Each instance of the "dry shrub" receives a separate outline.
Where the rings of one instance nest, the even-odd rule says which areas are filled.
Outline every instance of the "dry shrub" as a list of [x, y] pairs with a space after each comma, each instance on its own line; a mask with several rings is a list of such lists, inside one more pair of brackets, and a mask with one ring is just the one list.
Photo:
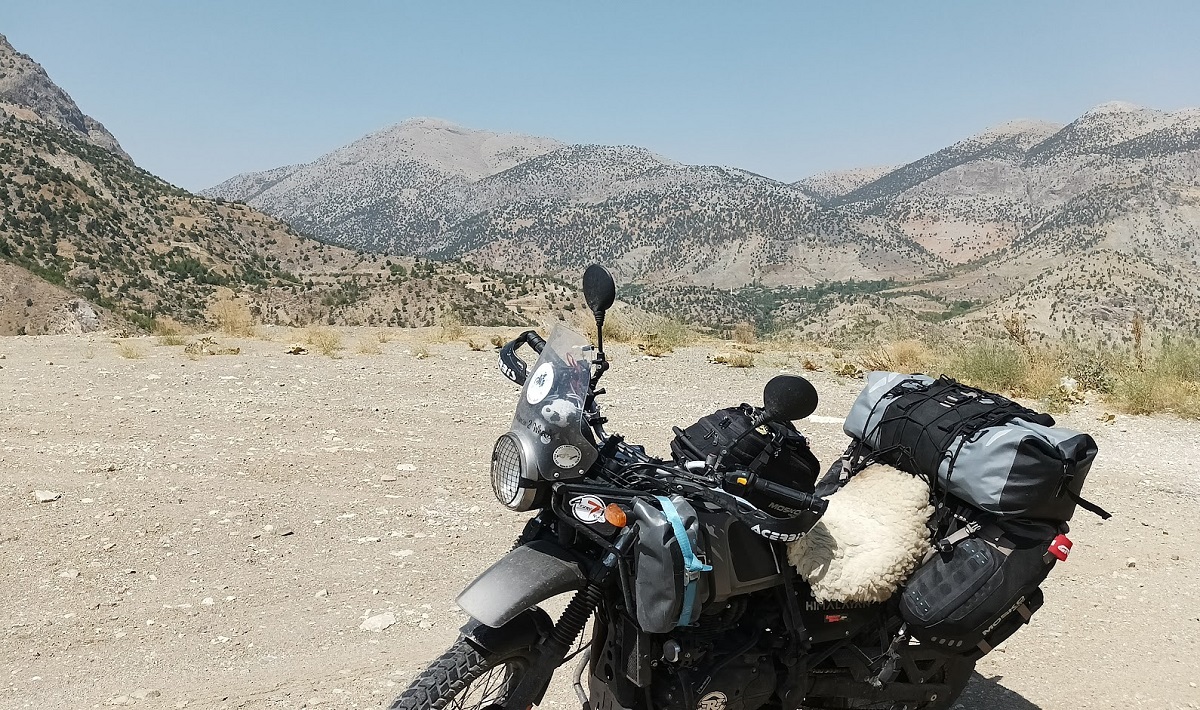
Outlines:
[[735, 342], [745, 344], [753, 343], [757, 341], [757, 332], [755, 327], [752, 323], [743, 321], [735, 325], [732, 331], [731, 337]]
[[718, 353], [713, 356], [713, 361], [717, 363], [725, 364], [730, 367], [739, 368], [748, 368], [754, 366], [754, 354], [742, 351], [735, 351], [728, 353]]
[[184, 352], [189, 358], [194, 360], [198, 359], [202, 356], [219, 355], [235, 355], [240, 354], [240, 348], [233, 348], [221, 346], [213, 337], [202, 337], [195, 341], [190, 342], [184, 347]]
[[162, 337], [188, 335], [192, 330], [169, 315], [155, 318], [154, 334]]
[[922, 371], [930, 367], [935, 359], [925, 344], [918, 340], [906, 339], [878, 346], [862, 355], [859, 361], [863, 368], [870, 371], [893, 371], [909, 373]]
[[462, 322], [460, 317], [455, 312], [445, 312], [440, 319], [440, 330], [435, 339], [442, 342], [448, 342], [462, 340], [466, 335], [466, 329]]
[[433, 354], [431, 350], [426, 346], [422, 344], [418, 344], [411, 349], [411, 353], [415, 359], [421, 360], [430, 358]]
[[357, 341], [355, 349], [359, 354], [370, 355], [380, 355], [382, 351], [379, 340], [375, 337], [367, 336], [363, 336]]
[[604, 326], [604, 338], [606, 342], [621, 343], [636, 343], [638, 338], [638, 331], [622, 311], [611, 310], [606, 314]]
[[493, 347], [498, 348], [504, 347], [502, 346], [506, 344], [506, 339], [502, 336], [498, 334], [494, 334], [490, 337], [489, 341]]
[[468, 338], [467, 343], [468, 347], [473, 351], [481, 351], [487, 346], [487, 342], [482, 340], [478, 340], [474, 338]]
[[144, 358], [145, 354], [141, 347], [135, 343], [127, 341], [118, 341], [116, 344], [116, 351], [119, 356], [126, 359], [139, 359]]
[[216, 325], [221, 332], [231, 336], [247, 337], [253, 335], [253, 317], [247, 304], [229, 295], [226, 295], [211, 303], [206, 310], [206, 316], [209, 321]]
[[1180, 416], [1190, 418], [1200, 418], [1200, 345], [1194, 342], [1166, 343], [1153, 358], [1146, 362], [1144, 353], [1140, 359], [1135, 349], [1132, 360], [1118, 376], [1113, 391], [1113, 398], [1124, 411], [1134, 414], [1148, 414], [1158, 412], [1172, 412]]
[[332, 358], [340, 357], [340, 352], [343, 346], [342, 337], [338, 332], [332, 329], [323, 327], [310, 327], [305, 332], [305, 342], [322, 354]]
[[808, 357], [804, 357], [801, 364], [802, 368], [807, 371], [821, 371], [821, 366], [816, 362]]
[[698, 335], [684, 324], [668, 319], [663, 319], [653, 323], [635, 336], [635, 341], [642, 352], [653, 357], [659, 357], [673, 352], [675, 348], [681, 347], [695, 343], [698, 339]]
[[389, 343], [393, 339], [393, 335], [390, 331], [384, 330], [380, 330], [375, 333], [375, 337], [378, 343], [383, 344]]
[[176, 334], [159, 335], [155, 345], [162, 346], [182, 346], [187, 344], [188, 340], [184, 335]]
[[1028, 373], [1029, 364], [1027, 359], [1021, 351], [1009, 344], [993, 341], [986, 341], [965, 346], [952, 363], [954, 375], [965, 382], [983, 389], [995, 391], [1013, 391], [1019, 388]]

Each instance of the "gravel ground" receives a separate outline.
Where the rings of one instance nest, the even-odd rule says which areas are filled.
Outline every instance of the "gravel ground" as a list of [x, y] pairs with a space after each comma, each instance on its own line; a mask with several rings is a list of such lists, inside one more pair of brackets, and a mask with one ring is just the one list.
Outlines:
[[[494, 369], [494, 355], [456, 343], [422, 346], [429, 333], [404, 332], [371, 355], [347, 350], [342, 358], [284, 354], [296, 332], [271, 330], [267, 338], [221, 343], [241, 348], [237, 355], [187, 357], [181, 347], [156, 347], [151, 339], [130, 341], [136, 358], [120, 357], [114, 344], [101, 336], [0, 337], [0, 571], [3, 581], [0, 708], [83, 708], [122, 704], [150, 708], [363, 708], [384, 706], [420, 668], [452, 641], [465, 616], [452, 603], [458, 590], [507, 549], [524, 520], [493, 501], [486, 466], [493, 439], [507, 428], [516, 392]], [[1200, 594], [1198, 583], [1200, 425], [1165, 417], [1124, 417], [1102, 424], [1103, 407], [1083, 404], [1059, 421], [1094, 434], [1102, 449], [1085, 493], [1116, 514], [1105, 523], [1082, 511], [1073, 522], [1074, 552], [1045, 583], [1046, 605], [1030, 626], [981, 662], [962, 709], [1200, 708]], [[664, 454], [670, 430], [718, 407], [759, 399], [762, 385], [790, 362], [781, 355], [760, 355], [758, 367], [738, 370], [706, 362], [713, 349], [697, 346], [663, 359], [645, 359], [618, 345], [603, 401], [613, 429]], [[815, 420], [802, 425], [823, 462], [829, 463], [846, 443], [839, 425], [862, 381], [811, 373], [823, 399]], [[390, 614], [395, 622], [378, 632], [359, 628], [366, 619]], [[571, 696], [559, 690], [547, 705], [572, 708]], [[348, 340], [371, 334], [343, 331]]]

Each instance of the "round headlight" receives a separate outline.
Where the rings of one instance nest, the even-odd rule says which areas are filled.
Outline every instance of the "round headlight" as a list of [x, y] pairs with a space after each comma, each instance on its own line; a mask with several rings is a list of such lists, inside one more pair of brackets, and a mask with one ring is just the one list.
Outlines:
[[523, 457], [519, 441], [512, 433], [506, 433], [499, 438], [494, 447], [491, 463], [491, 479], [494, 493], [501, 503], [514, 510], [528, 510], [536, 491], [523, 483]]

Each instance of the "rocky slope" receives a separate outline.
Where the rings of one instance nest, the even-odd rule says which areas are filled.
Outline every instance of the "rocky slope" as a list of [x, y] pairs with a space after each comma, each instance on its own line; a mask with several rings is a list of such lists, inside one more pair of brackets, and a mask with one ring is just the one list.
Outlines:
[[[290, 220], [328, 241], [372, 249], [469, 260], [506, 270], [569, 275], [594, 258], [612, 265], [641, 303], [711, 326], [747, 316], [778, 326], [818, 326], [831, 293], [839, 304], [864, 305], [882, 319], [892, 302], [901, 317], [979, 322], [1012, 308], [1030, 308], [1033, 329], [1058, 337], [1071, 328], [1116, 336], [1139, 311], [1159, 330], [1197, 332], [1189, 313], [1197, 311], [1194, 198], [1200, 179], [1200, 110], [1161, 112], [1122, 103], [1101, 104], [1065, 126], [1035, 120], [1003, 123], [904, 166], [824, 174], [788, 185], [737, 169], [682, 165], [635, 147], [539, 145], [543, 151], [507, 167], [479, 162], [471, 146], [493, 135], [414, 120], [377, 134], [411, 136], [399, 151], [369, 136], [372, 162], [340, 160], [340, 150], [311, 164], [233, 178], [207, 194], [247, 202]], [[1074, 279], [1075, 269], [1102, 275], [1120, 267], [1125, 277]], [[475, 137], [465, 147], [440, 139], [446, 131]], [[445, 163], [483, 165], [474, 171], [436, 167]], [[340, 192], [346, 184], [360, 185], [352, 199]], [[532, 145], [537, 139], [509, 137], [510, 144]]]
[[31, 110], [43, 119], [71, 131], [91, 143], [129, 161], [129, 157], [123, 150], [116, 139], [99, 121], [83, 113], [68, 94], [52, 82], [42, 67], [28, 56], [16, 51], [4, 36], [0, 34], [0, 104], [7, 104], [11, 107], [22, 107]]
[[[282, 221], [246, 206], [193, 196], [134, 166], [111, 136], [80, 111], [34, 62], [0, 41], [0, 92], [5, 103], [0, 103], [0, 335], [90, 331], [107, 326], [152, 329], [165, 318], [197, 325], [210, 319], [213, 301], [235, 299], [260, 323], [385, 324], [411, 326], [458, 323], [519, 325], [566, 313], [581, 304], [574, 290], [552, 279], [502, 274], [472, 264], [362, 253], [304, 237]], [[532, 154], [533, 149], [486, 137], [451, 137], [447, 146], [427, 150], [428, 164], [470, 178], [511, 166]], [[373, 152], [356, 148], [342, 153], [343, 160], [371, 161]], [[465, 143], [475, 151], [464, 160]], [[391, 136], [401, 146], [404, 137]]]

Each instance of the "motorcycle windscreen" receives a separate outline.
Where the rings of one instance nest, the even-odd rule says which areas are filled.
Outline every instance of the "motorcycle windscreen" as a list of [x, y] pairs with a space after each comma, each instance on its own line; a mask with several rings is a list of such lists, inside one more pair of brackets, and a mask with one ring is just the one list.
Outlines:
[[584, 422], [583, 413], [595, 352], [594, 346], [585, 337], [562, 325], [557, 325], [524, 383], [510, 430], [522, 441], [528, 463], [535, 468], [539, 477], [545, 480], [565, 480], [581, 477], [595, 461], [598, 453], [590, 433]]

